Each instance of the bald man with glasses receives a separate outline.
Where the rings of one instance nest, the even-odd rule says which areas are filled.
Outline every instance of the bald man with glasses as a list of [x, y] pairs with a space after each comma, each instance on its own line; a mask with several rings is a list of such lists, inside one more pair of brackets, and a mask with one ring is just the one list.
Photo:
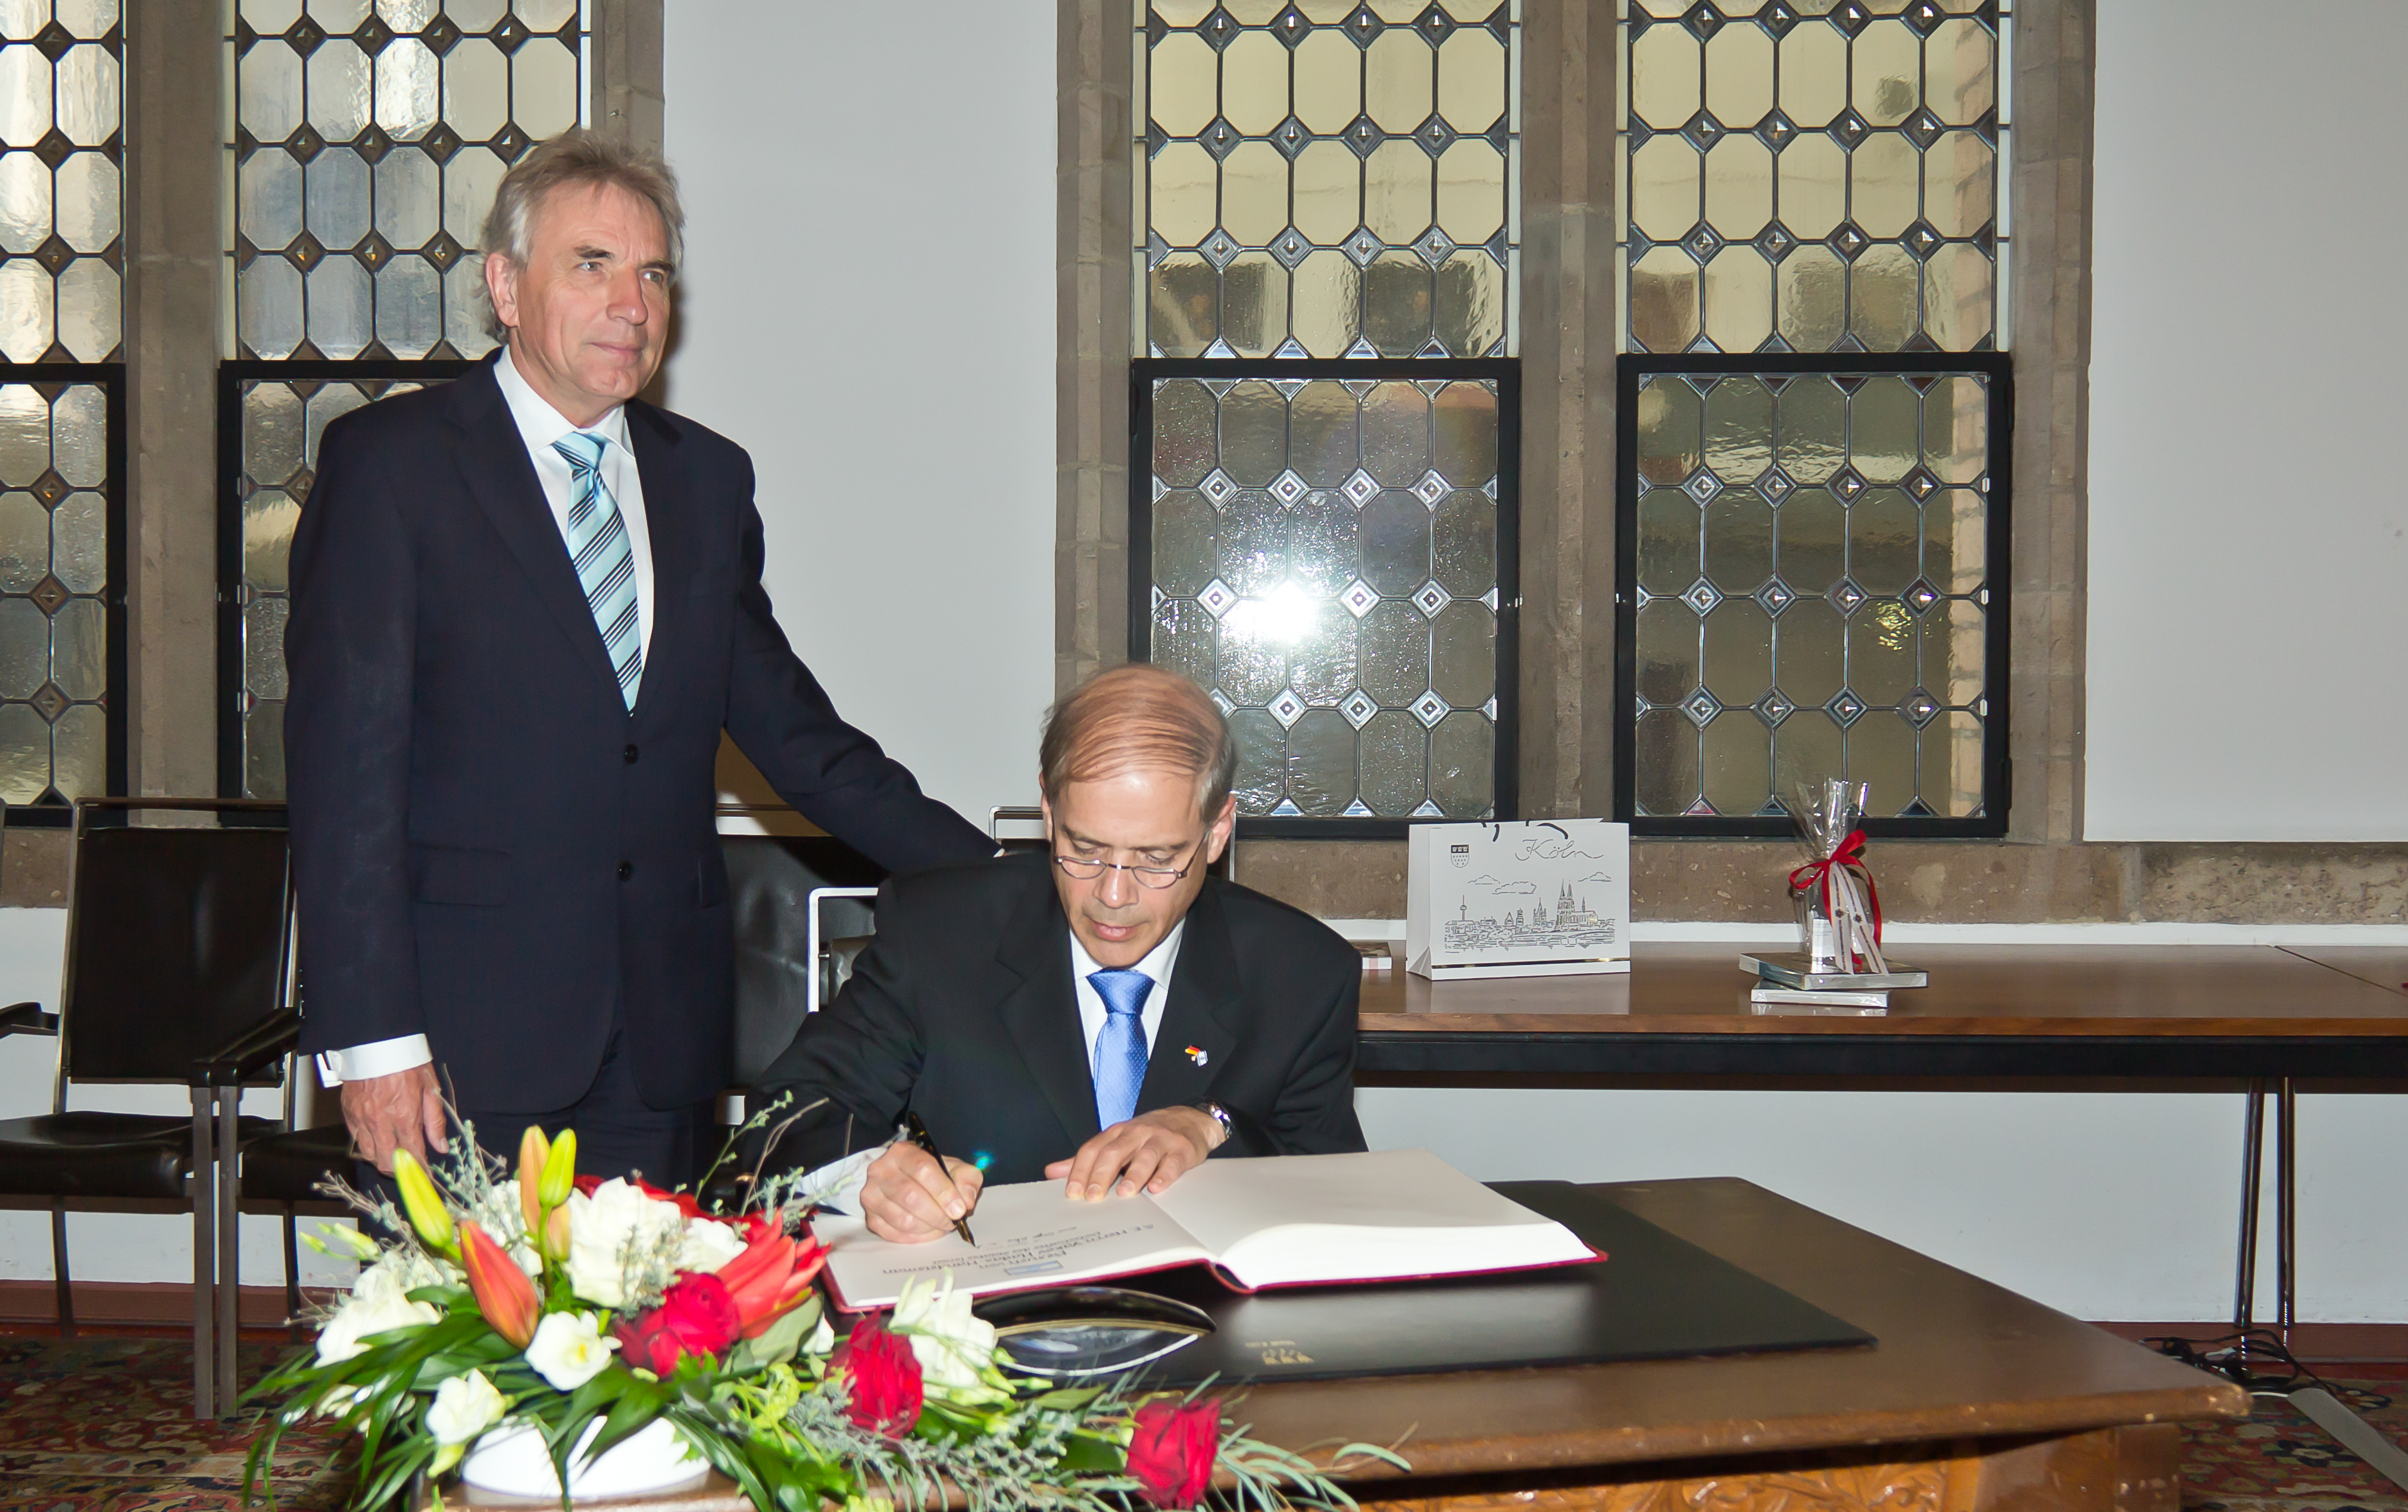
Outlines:
[[1170, 672], [1134, 664], [1099, 673], [1049, 712], [1039, 757], [1050, 853], [918, 873], [891, 881], [880, 895], [878, 934], [832, 1005], [808, 1020], [756, 1089], [755, 1106], [782, 1093], [805, 1112], [767, 1153], [769, 1170], [817, 1166], [887, 1139], [909, 1111], [924, 1121], [944, 1159], [898, 1143], [871, 1164], [860, 1201], [872, 1232], [900, 1241], [932, 1240], [974, 1210], [983, 1183], [1060, 1179], [1074, 1199], [1163, 1189], [1207, 1158], [1361, 1150], [1365, 1143], [1352, 1105], [1360, 956], [1310, 915], [1206, 874], [1233, 832], [1235, 745], [1225, 720], [1200, 688]]

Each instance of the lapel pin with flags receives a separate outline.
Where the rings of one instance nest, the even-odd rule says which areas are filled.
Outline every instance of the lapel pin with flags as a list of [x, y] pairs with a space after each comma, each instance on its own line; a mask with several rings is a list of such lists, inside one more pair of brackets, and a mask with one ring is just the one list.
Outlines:
[[1197, 1067], [1208, 1066], [1210, 1057], [1208, 1052], [1200, 1047], [1191, 1045], [1186, 1047], [1184, 1052]]

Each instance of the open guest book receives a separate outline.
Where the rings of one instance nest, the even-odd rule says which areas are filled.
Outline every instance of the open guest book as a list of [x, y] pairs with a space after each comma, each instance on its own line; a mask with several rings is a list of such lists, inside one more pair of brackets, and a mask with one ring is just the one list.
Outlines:
[[840, 1307], [856, 1312], [891, 1305], [912, 1277], [952, 1273], [956, 1289], [981, 1295], [1088, 1282], [1204, 1263], [1234, 1291], [1443, 1277], [1578, 1263], [1604, 1258], [1568, 1227], [1484, 1187], [1425, 1150], [1211, 1161], [1189, 1172], [1163, 1193], [1074, 1203], [1057, 1180], [987, 1188], [970, 1220], [976, 1247], [952, 1234], [909, 1246], [879, 1239], [856, 1218], [821, 1212], [811, 1220], [814, 1233], [831, 1248], [827, 1272]]

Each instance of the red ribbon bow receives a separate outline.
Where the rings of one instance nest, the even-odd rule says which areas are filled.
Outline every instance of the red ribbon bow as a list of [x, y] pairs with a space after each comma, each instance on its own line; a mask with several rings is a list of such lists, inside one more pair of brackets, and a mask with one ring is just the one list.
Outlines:
[[[1883, 937], [1883, 915], [1877, 889], [1863, 860], [1866, 841], [1861, 828], [1853, 830], [1829, 857], [1818, 859], [1795, 868], [1788, 878], [1793, 892], [1821, 891], [1827, 913], [1832, 912], [1832, 886], [1829, 873], [1834, 866], [1853, 871], [1863, 883], [1871, 918], [1874, 943], [1879, 947]], [[1852, 964], [1858, 964], [1856, 952], [1852, 949]]]

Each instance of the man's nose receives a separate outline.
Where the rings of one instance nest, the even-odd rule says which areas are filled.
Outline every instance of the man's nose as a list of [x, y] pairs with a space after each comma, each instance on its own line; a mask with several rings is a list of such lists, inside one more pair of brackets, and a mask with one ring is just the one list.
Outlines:
[[634, 324], [643, 324], [649, 320], [650, 308], [645, 297], [643, 276], [640, 270], [623, 270], [612, 278], [609, 287], [609, 311], [613, 317]]
[[1136, 901], [1137, 885], [1128, 871], [1117, 866], [1111, 866], [1106, 869], [1097, 886], [1098, 900], [1108, 906], [1115, 908], [1125, 906]]

